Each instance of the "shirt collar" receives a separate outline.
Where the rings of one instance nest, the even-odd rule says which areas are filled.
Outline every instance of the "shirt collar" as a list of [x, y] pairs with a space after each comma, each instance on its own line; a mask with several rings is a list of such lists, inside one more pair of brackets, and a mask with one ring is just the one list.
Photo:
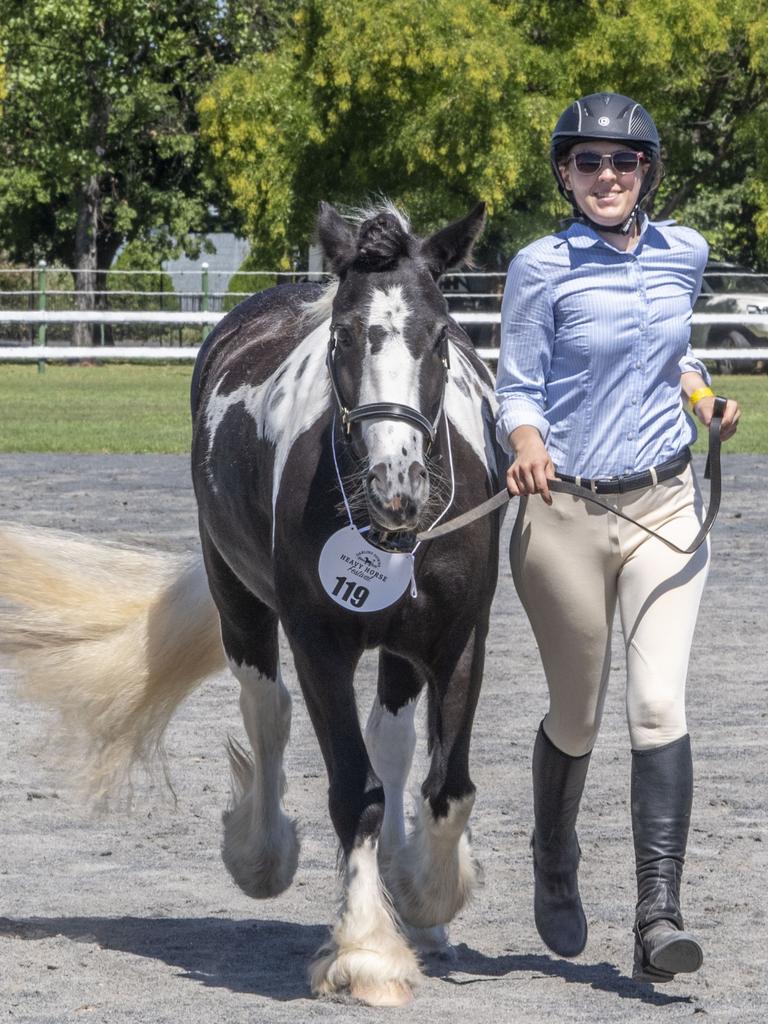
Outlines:
[[[606, 242], [592, 227], [580, 221], [573, 221], [565, 231], [565, 237], [572, 248], [586, 249], [597, 245], [601, 245], [615, 251], [615, 247]], [[647, 216], [642, 210], [639, 214], [640, 233], [638, 242], [633, 251], [641, 244], [648, 227], [649, 221]]]

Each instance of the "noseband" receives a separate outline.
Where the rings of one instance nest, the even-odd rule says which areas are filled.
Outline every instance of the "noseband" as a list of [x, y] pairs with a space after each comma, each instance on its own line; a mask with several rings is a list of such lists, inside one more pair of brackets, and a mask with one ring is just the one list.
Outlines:
[[431, 423], [420, 411], [409, 406], [396, 403], [384, 402], [370, 403], [349, 409], [342, 396], [335, 363], [335, 356], [337, 345], [334, 326], [331, 325], [326, 361], [332, 388], [345, 433], [350, 436], [353, 423], [368, 419], [395, 419], [408, 422], [420, 429], [427, 439], [427, 451], [435, 441], [438, 424], [443, 412], [445, 389], [450, 366], [447, 334], [444, 333], [440, 341], [440, 356], [444, 371], [437, 412]]

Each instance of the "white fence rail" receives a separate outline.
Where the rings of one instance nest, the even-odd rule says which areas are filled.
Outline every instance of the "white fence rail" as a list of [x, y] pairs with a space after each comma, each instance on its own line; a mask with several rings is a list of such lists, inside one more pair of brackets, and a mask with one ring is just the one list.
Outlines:
[[[26, 345], [0, 346], [0, 362], [73, 361], [101, 360], [120, 361], [193, 361], [198, 351], [196, 346], [175, 347], [169, 346], [109, 346], [83, 347], [38, 344]], [[166, 326], [213, 326], [227, 314], [216, 311], [185, 312], [145, 311], [49, 311], [0, 310], [0, 324], [21, 323], [40, 326], [66, 323], [117, 324], [154, 324]], [[693, 350], [696, 357], [709, 360], [752, 361], [768, 359], [768, 347], [741, 349], [714, 347]], [[768, 330], [768, 315], [733, 315], [709, 313], [693, 313], [692, 323], [731, 326], [757, 326]], [[500, 312], [452, 312], [453, 320], [465, 324], [500, 324]], [[481, 348], [477, 349], [482, 358], [494, 363], [498, 358], [499, 348]]]

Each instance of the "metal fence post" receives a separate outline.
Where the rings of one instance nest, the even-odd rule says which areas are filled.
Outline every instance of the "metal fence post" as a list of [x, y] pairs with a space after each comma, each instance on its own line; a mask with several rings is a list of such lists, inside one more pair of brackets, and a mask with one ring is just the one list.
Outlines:
[[[202, 262], [202, 286], [201, 309], [204, 313], [209, 311], [209, 266], [208, 262]], [[204, 342], [209, 331], [209, 325], [203, 324], [201, 330], [201, 341]]]
[[[38, 309], [43, 312], [47, 307], [46, 280], [46, 275], [47, 263], [45, 259], [41, 259], [38, 263]], [[41, 323], [38, 328], [37, 344], [44, 347], [46, 343], [47, 324]], [[40, 359], [37, 363], [38, 374], [45, 372], [45, 361]]]

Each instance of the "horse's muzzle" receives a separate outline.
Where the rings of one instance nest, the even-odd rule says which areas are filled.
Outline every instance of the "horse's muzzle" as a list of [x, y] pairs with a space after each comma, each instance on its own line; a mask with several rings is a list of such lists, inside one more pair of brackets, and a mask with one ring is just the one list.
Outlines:
[[415, 529], [419, 525], [424, 508], [429, 496], [429, 477], [425, 468], [421, 463], [413, 461], [406, 472], [382, 462], [371, 468], [366, 479], [366, 494], [371, 517], [377, 526], [388, 531]]

